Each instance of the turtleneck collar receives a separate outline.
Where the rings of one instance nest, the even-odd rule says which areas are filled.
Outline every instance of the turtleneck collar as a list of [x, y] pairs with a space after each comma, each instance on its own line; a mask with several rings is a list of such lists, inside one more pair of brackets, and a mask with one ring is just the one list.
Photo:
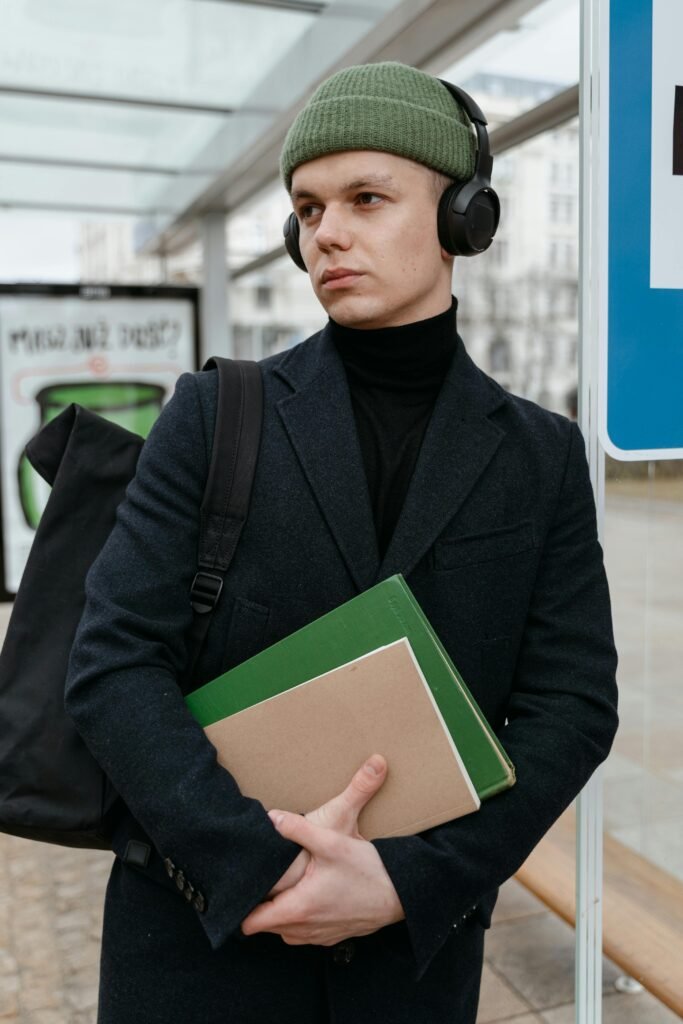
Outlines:
[[365, 385], [382, 387], [389, 390], [416, 391], [432, 388], [443, 380], [457, 345], [456, 322], [457, 299], [453, 295], [451, 305], [446, 311], [430, 318], [404, 325], [366, 330], [344, 326], [329, 318], [328, 329], [349, 377]]

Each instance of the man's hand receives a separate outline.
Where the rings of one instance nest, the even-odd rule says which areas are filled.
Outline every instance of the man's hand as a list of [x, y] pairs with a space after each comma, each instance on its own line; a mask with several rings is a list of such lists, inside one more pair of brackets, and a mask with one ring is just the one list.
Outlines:
[[272, 900], [259, 905], [243, 921], [241, 927], [243, 934], [250, 935], [260, 932], [275, 932], [289, 945], [314, 944], [326, 946], [333, 945], [349, 937], [367, 935], [386, 925], [403, 919], [404, 913], [393, 884], [374, 846], [368, 841], [319, 826], [301, 816], [286, 812], [273, 812], [274, 824], [282, 835], [304, 846], [311, 856], [301, 879], [296, 885], [281, 892]]
[[[358, 839], [362, 838], [358, 830], [358, 818], [361, 811], [373, 796], [379, 791], [387, 776], [387, 765], [385, 760], [380, 754], [374, 754], [356, 773], [344, 791], [320, 807], [306, 814], [306, 819], [321, 827], [328, 828], [347, 836]], [[303, 848], [285, 873], [268, 894], [269, 899], [298, 883], [303, 876], [310, 859], [310, 852]], [[273, 810], [268, 813], [272, 820], [282, 812]]]

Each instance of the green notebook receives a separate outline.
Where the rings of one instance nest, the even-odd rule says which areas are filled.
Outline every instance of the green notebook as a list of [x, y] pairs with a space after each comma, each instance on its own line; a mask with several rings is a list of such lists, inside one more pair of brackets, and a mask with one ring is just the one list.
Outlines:
[[514, 767], [447, 654], [402, 576], [397, 574], [376, 585], [196, 690], [185, 698], [188, 708], [198, 722], [204, 727], [360, 657], [377, 648], [407, 637], [480, 799], [485, 799], [511, 786], [515, 782]]

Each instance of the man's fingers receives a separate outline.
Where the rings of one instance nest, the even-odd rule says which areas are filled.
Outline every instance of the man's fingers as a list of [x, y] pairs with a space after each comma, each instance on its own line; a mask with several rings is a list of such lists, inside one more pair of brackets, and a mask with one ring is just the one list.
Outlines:
[[241, 923], [241, 932], [246, 935], [251, 935], [261, 931], [275, 931], [291, 920], [292, 914], [292, 907], [296, 908], [298, 904], [296, 896], [292, 905], [292, 899], [293, 889], [288, 889], [271, 900], [258, 905]]
[[318, 857], [328, 855], [332, 845], [336, 843], [337, 839], [336, 835], [326, 828], [318, 826], [303, 816], [288, 812], [272, 810], [268, 813], [273, 823], [281, 835], [297, 843]]

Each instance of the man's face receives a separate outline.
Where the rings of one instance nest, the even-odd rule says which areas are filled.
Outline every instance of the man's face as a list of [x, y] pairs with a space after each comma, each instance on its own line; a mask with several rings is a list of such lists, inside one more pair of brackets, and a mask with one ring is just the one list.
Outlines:
[[[416, 162], [384, 152], [357, 150], [326, 155], [299, 165], [293, 172], [291, 198], [300, 226], [300, 248], [316, 295], [329, 316], [342, 325], [367, 329], [405, 324], [437, 315], [450, 306], [452, 259], [439, 245], [437, 230], [437, 192], [432, 171]], [[344, 276], [329, 276], [341, 269], [350, 272]]]

